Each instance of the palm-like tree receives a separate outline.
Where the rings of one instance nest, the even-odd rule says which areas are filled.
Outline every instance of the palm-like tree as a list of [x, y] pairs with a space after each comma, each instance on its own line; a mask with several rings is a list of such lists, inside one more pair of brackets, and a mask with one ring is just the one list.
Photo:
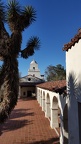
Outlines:
[[[19, 86], [19, 79], [18, 64], [18, 60], [17, 62], [18, 55], [21, 55], [22, 58], [27, 58], [32, 55], [33, 55], [35, 50], [39, 49], [40, 42], [38, 37], [31, 37], [28, 42], [25, 49], [23, 50], [21, 50], [22, 36], [22, 31], [23, 31], [27, 28], [35, 21], [36, 17], [36, 13], [35, 9], [31, 6], [24, 7], [22, 10], [19, 4], [16, 0], [10, 0], [6, 8], [4, 6], [1, 0], [0, 1], [0, 59], [3, 60], [3, 64], [2, 69], [0, 75], [0, 88], [3, 84], [4, 86], [4, 95], [3, 100], [0, 104], [0, 122], [4, 122], [9, 115], [12, 109], [13, 109], [17, 102]], [[11, 31], [11, 35], [6, 31], [5, 26], [5, 22], [8, 24]]]

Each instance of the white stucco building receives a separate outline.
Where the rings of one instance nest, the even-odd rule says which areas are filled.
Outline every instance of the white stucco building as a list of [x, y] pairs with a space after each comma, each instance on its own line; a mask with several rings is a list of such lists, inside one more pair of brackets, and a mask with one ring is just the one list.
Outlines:
[[29, 97], [30, 96], [34, 96], [36, 92], [36, 84], [42, 83], [46, 80], [44, 80], [44, 75], [40, 75], [40, 70], [38, 69], [38, 65], [36, 61], [33, 60], [30, 64], [30, 67], [28, 71], [28, 75], [24, 76], [25, 77], [20, 78], [19, 93], [19, 98]]
[[69, 135], [68, 144], [81, 144], [81, 29], [79, 29], [78, 33], [74, 36], [68, 44], [65, 44], [63, 50], [67, 51], [66, 52], [66, 72], [67, 88], [67, 95], [68, 93], [67, 97], [68, 113], [68, 131]]
[[38, 63], [34, 60], [30, 63], [30, 68], [28, 70], [28, 75], [31, 75], [38, 78], [43, 79], [44, 79], [44, 75], [42, 75], [41, 76], [40, 71], [38, 67]]

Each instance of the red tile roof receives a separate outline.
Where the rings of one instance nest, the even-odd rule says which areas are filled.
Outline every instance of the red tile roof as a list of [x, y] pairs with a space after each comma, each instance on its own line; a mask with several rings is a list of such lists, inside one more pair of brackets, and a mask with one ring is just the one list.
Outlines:
[[81, 40], [81, 29], [79, 29], [78, 32], [74, 37], [75, 38], [72, 38], [70, 42], [64, 45], [63, 50], [64, 51], [69, 51], [67, 50], [71, 49], [71, 47], [75, 45], [75, 42], [76, 44], [79, 40], [80, 38]]
[[64, 92], [66, 89], [66, 80], [58, 80], [60, 81], [55, 81], [47, 82], [40, 84], [36, 85], [37, 87], [41, 88], [52, 91], [59, 92]]

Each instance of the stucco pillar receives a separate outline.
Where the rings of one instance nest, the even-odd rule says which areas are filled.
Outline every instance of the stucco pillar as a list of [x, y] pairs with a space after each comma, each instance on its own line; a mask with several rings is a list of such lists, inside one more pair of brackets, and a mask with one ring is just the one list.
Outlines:
[[64, 140], [63, 142], [63, 129], [64, 131], [63, 124], [63, 117], [60, 113], [60, 144], [63, 144]]
[[39, 94], [39, 105], [42, 105], [40, 104], [41, 102], [41, 96]]
[[39, 100], [39, 93], [37, 88], [37, 94], [36, 92], [37, 100], [38, 102]]
[[50, 120], [51, 117], [50, 112], [51, 114], [50, 109], [50, 102], [46, 102], [46, 106], [45, 117], [49, 118]]
[[40, 103], [40, 97], [38, 93], [38, 103]]
[[38, 102], [40, 105], [40, 97], [39, 92], [37, 98], [38, 96]]
[[42, 101], [42, 109], [45, 113], [45, 98], [43, 98]]
[[58, 118], [58, 109], [51, 108], [51, 119], [50, 124], [51, 128], [54, 128], [59, 127]]
[[40, 105], [42, 108], [42, 96], [40, 96]]

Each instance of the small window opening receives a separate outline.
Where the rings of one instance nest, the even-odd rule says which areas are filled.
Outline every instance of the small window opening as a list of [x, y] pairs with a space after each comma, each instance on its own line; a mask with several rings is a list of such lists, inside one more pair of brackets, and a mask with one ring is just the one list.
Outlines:
[[35, 70], [35, 67], [33, 67], [33, 70]]
[[31, 78], [28, 78], [28, 81], [31, 81]]

